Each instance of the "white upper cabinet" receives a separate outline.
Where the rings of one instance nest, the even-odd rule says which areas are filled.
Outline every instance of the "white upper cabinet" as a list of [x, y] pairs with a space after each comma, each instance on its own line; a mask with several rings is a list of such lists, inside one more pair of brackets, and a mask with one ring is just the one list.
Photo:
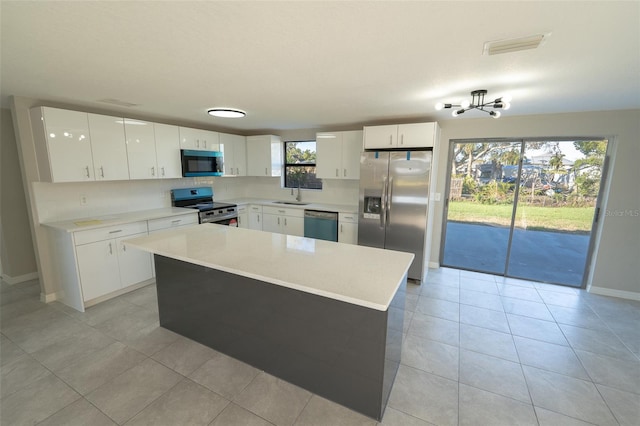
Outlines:
[[193, 128], [181, 127], [179, 128], [180, 136], [180, 145], [181, 149], [215, 151], [219, 151], [219, 133], [217, 132]]
[[41, 180], [52, 182], [67, 182], [94, 181], [94, 175], [92, 151], [87, 113], [46, 107], [37, 107], [30, 110], [32, 126], [36, 140], [36, 152]]
[[129, 171], [127, 159], [127, 150], [125, 140], [125, 130], [123, 118], [89, 113], [88, 118], [91, 140], [91, 144], [93, 156], [93, 167], [95, 180], [129, 180]]
[[250, 136], [246, 137], [247, 155], [247, 176], [270, 176], [277, 177], [281, 176], [283, 159], [282, 148], [282, 142], [280, 137], [272, 135], [260, 135], [258, 136]]
[[153, 123], [139, 120], [125, 119], [125, 130], [130, 179], [154, 179], [158, 177], [155, 142], [154, 126]]
[[247, 157], [246, 138], [243, 136], [224, 133], [219, 133], [220, 149], [223, 153], [224, 175], [227, 176], [247, 176]]
[[362, 149], [362, 131], [347, 131], [345, 132], [325, 132], [316, 134], [316, 174], [318, 178], [335, 179], [359, 179], [360, 160], [360, 156]]
[[159, 178], [182, 178], [182, 173], [180, 151], [180, 139], [178, 126], [156, 123], [154, 123], [155, 145], [157, 164], [157, 174]]
[[433, 147], [436, 133], [436, 123], [418, 123], [395, 125], [373, 126], [364, 126], [364, 149], [389, 149], [416, 148]]

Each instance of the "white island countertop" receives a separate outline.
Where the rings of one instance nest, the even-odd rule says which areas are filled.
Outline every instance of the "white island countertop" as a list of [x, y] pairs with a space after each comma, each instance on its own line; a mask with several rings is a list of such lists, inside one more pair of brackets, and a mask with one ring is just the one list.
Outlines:
[[402, 282], [414, 257], [411, 253], [400, 252], [294, 236], [212, 224], [202, 224], [175, 229], [164, 232], [126, 240], [125, 245], [167, 257], [234, 274], [382, 311], [387, 309]]

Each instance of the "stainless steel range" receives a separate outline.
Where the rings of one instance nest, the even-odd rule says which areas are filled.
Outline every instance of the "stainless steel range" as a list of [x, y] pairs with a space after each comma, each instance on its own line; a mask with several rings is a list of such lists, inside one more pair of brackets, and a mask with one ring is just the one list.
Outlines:
[[213, 223], [231, 226], [238, 226], [237, 205], [233, 204], [221, 203], [213, 201], [213, 191], [211, 187], [200, 187], [196, 188], [183, 188], [171, 190], [172, 205], [176, 207], [199, 209], [199, 223]]

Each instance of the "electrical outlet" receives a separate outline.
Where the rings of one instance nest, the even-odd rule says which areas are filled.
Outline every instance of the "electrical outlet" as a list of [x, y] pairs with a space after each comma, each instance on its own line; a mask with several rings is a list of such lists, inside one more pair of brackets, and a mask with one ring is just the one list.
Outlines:
[[80, 197], [80, 205], [82, 206], [87, 205], [88, 202], [87, 197], [85, 194], [81, 194]]

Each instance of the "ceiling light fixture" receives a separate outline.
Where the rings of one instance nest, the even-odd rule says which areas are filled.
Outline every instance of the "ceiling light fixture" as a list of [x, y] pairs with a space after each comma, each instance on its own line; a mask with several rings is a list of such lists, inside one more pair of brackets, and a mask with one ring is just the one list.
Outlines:
[[238, 109], [230, 108], [212, 108], [207, 111], [209, 115], [217, 117], [226, 118], [241, 118], [246, 116], [246, 112]]
[[469, 110], [476, 109], [487, 113], [494, 118], [498, 118], [502, 115], [500, 111], [488, 111], [484, 108], [490, 108], [508, 110], [510, 107], [511, 96], [503, 96], [489, 102], [485, 102], [484, 98], [488, 91], [483, 89], [481, 90], [476, 90], [471, 92], [472, 97], [471, 101], [466, 100], [461, 102], [460, 104], [440, 103], [436, 104], [435, 108], [438, 110], [456, 108], [451, 114], [455, 117]]

